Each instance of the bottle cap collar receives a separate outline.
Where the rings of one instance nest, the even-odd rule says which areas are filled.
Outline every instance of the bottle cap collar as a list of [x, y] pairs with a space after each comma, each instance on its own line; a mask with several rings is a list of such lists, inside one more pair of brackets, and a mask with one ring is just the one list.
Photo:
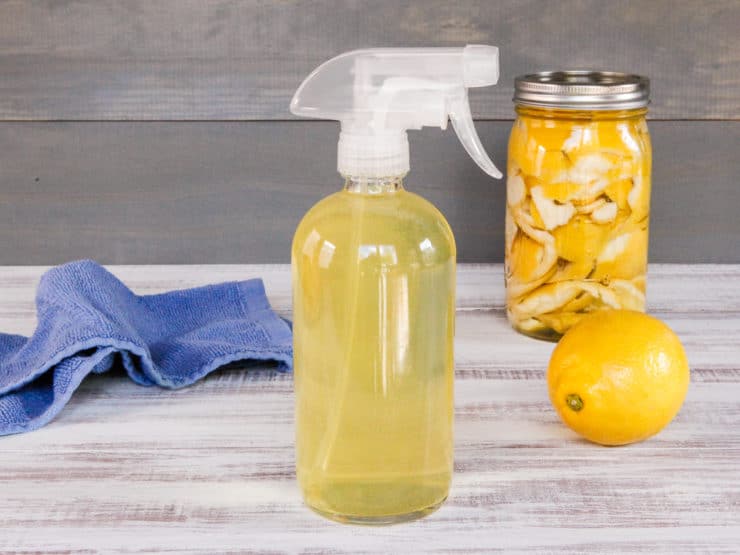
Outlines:
[[405, 175], [409, 170], [409, 147], [407, 135], [405, 131], [366, 134], [343, 130], [340, 134], [338, 146], [337, 168], [340, 175], [358, 177], [388, 177]]

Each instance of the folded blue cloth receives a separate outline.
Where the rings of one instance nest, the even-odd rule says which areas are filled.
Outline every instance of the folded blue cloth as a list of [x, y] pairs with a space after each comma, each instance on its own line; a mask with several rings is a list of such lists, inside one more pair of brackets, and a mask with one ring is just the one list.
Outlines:
[[30, 431], [45, 425], [59, 413], [84, 378], [91, 373], [102, 373], [120, 365], [132, 380], [140, 385], [179, 388], [189, 385], [220, 367], [235, 361], [277, 361], [281, 369], [289, 369], [292, 361], [291, 330], [290, 325], [271, 310], [261, 279], [226, 283], [153, 295], [137, 296], [101, 266], [91, 261], [79, 261], [52, 269], [42, 277], [36, 297], [38, 324], [32, 338], [0, 333], [0, 435]]

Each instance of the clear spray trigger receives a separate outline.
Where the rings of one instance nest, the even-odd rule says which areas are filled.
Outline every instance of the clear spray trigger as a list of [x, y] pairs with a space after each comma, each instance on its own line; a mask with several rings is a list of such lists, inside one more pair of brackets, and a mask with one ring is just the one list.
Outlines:
[[359, 50], [345, 53], [322, 64], [306, 78], [294, 95], [290, 108], [296, 116], [340, 120], [341, 132], [338, 147], [337, 168], [342, 175], [381, 177], [406, 174], [409, 169], [409, 159], [407, 131], [431, 126], [445, 129], [449, 118], [466, 151], [486, 173], [498, 179], [502, 175], [488, 156], [475, 129], [468, 101], [468, 88], [494, 85], [499, 77], [498, 48], [485, 45], [469, 45], [463, 48], [386, 48]]
[[502, 178], [502, 173], [496, 167], [488, 155], [482, 144], [475, 128], [466, 93], [455, 99], [450, 102], [449, 115], [451, 121], [458, 138], [469, 155], [479, 166], [484, 172], [497, 179]]

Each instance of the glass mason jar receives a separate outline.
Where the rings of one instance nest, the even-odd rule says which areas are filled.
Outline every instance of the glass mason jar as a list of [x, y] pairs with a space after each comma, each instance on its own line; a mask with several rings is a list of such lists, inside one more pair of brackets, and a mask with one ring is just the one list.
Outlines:
[[542, 339], [557, 340], [587, 313], [605, 308], [621, 308], [644, 311], [647, 261], [651, 165], [651, 145], [645, 118], [649, 96], [648, 78], [628, 74], [580, 71], [533, 73], [516, 79], [514, 100], [517, 114], [510, 137], [508, 156], [505, 267], [508, 317], [515, 330]]

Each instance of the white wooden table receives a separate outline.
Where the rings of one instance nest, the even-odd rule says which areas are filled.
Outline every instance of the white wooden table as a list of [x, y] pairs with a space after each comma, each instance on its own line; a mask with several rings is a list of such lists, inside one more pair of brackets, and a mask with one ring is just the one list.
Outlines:
[[[349, 527], [323, 520], [302, 506], [293, 471], [292, 376], [263, 370], [221, 372], [188, 389], [175, 392], [136, 386], [121, 375], [89, 377], [57, 420], [37, 433], [0, 438], [0, 551], [45, 552], [345, 552], [389, 553], [473, 551], [626, 552], [740, 551], [740, 266], [652, 266], [648, 293], [650, 312], [666, 321], [682, 337], [692, 366], [692, 381], [688, 397], [677, 419], [655, 439], [627, 447], [605, 448], [582, 441], [562, 425], [548, 403], [544, 373], [553, 345], [523, 337], [510, 330], [503, 313], [502, 266], [470, 265], [459, 267], [459, 305], [456, 346], [456, 470], [450, 499], [439, 511], [422, 521], [386, 528]], [[285, 266], [173, 266], [165, 267], [115, 267], [111, 269], [137, 292], [150, 293], [219, 281], [263, 276], [272, 304], [283, 316], [290, 313], [289, 269]], [[42, 268], [1, 268], [0, 273], [0, 331], [31, 334], [35, 324], [33, 296]]]

